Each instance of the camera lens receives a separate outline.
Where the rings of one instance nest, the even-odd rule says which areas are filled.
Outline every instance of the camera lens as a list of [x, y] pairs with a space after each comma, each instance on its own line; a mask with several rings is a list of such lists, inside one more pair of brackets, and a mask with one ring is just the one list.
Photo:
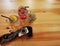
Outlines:
[[27, 33], [26, 32], [26, 30], [22, 29], [21, 32], [23, 34]]

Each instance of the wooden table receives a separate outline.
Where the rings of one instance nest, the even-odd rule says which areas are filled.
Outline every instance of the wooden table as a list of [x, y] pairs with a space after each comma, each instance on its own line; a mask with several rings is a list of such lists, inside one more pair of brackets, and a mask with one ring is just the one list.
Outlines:
[[[3, 1], [5, 0], [0, 0], [0, 15], [2, 14], [6, 16], [15, 15], [19, 16], [18, 15], [18, 11], [17, 13], [18, 9], [18, 7], [22, 5], [23, 6], [29, 5], [27, 6], [31, 7], [28, 9], [30, 10], [34, 13], [36, 14], [36, 18], [37, 18], [31, 25], [33, 29], [33, 37], [29, 39], [25, 36], [21, 38], [18, 38], [13, 41], [2, 45], [3, 46], [60, 46], [60, 0], [9, 0]], [[12, 30], [10, 25], [7, 21], [6, 23], [6, 19], [1, 17], [1, 15], [0, 17], [0, 35], [4, 34], [9, 32], [9, 30]], [[10, 27], [10, 29], [6, 29], [6, 27]], [[19, 28], [18, 26], [17, 28]]]

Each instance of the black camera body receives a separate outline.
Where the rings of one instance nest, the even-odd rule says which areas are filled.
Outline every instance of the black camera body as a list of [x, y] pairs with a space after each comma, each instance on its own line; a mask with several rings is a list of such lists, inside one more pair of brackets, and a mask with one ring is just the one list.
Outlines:
[[24, 35], [27, 35], [28, 37], [32, 37], [32, 27], [30, 26], [27, 26], [23, 27], [14, 32], [13, 32], [6, 34], [2, 35], [0, 38], [0, 44], [2, 44], [13, 40], [18, 37], [20, 37]]

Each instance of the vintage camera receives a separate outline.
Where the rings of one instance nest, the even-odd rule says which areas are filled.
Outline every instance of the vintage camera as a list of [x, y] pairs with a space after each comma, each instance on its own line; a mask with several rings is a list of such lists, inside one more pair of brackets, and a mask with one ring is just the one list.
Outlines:
[[23, 27], [14, 32], [9, 33], [5, 34], [0, 37], [0, 44], [2, 44], [13, 40], [18, 37], [20, 37], [24, 35], [27, 35], [28, 37], [32, 37], [32, 27], [30, 26], [26, 26], [24, 27]]

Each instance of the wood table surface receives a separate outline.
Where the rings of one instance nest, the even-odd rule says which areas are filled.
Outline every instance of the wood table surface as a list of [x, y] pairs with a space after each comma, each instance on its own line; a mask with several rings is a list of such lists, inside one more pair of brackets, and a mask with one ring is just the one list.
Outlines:
[[[1, 17], [1, 15], [4, 15], [9, 17], [11, 15], [17, 15], [18, 17], [18, 8], [21, 6], [29, 6], [28, 10], [32, 11], [36, 16], [36, 20], [29, 26], [32, 26], [33, 30], [33, 37], [32, 38], [28, 38], [25, 36], [24, 36], [21, 38], [16, 38], [14, 41], [6, 43], [7, 44], [0, 45], [3, 46], [60, 46], [60, 0], [0, 0], [0, 32], [0, 36], [6, 33], [9, 33], [9, 30], [14, 30], [12, 28], [10, 27], [14, 27], [15, 28], [14, 31], [15, 30], [21, 27], [23, 26], [21, 25], [17, 27], [15, 25], [15, 27], [10, 25], [10, 23], [5, 21], [8, 19]], [[11, 29], [6, 29], [6, 27], [8, 27]], [[27, 26], [27, 23], [26, 24]]]

